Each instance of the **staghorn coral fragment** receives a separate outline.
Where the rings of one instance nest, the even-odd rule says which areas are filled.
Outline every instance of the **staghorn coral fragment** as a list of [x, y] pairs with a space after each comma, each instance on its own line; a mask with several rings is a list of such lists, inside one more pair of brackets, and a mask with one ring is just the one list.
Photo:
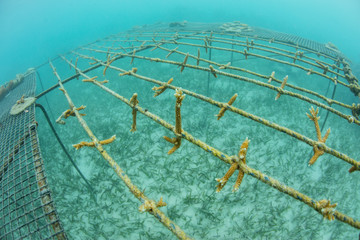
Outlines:
[[[64, 125], [65, 123], [65, 121], [61, 119], [64, 119], [62, 118], [66, 119], [71, 116], [75, 116], [75, 112], [69, 109], [68, 109], [62, 113], [58, 118], [56, 121], [56, 123]], [[75, 109], [78, 111], [82, 110], [86, 108], [86, 106], [82, 106], [84, 105], [81, 106]], [[86, 114], [80, 113], [81, 116], [86, 116]]]
[[282, 93], [282, 91], [284, 88], [286, 84], [288, 79], [288, 75], [287, 74], [283, 80], [282, 84], [281, 85], [279, 89], [278, 87], [278, 91], [279, 91], [275, 98], [275, 100], [278, 100], [280, 97]]
[[354, 172], [354, 171], [358, 170], [356, 166], [352, 166], [348, 171], [350, 173]]
[[226, 184], [228, 180], [233, 174], [238, 167], [238, 165], [235, 161], [234, 163], [232, 163], [229, 169], [224, 176], [225, 177], [219, 178], [214, 179], [219, 183], [217, 187], [216, 192], [220, 192], [222, 189]]
[[174, 144], [173, 148], [172, 148], [168, 151], [168, 155], [170, 155], [181, 146], [181, 137], [178, 137], [170, 138], [166, 136], [162, 137], [167, 141], [173, 144]]
[[316, 203], [316, 207], [321, 210], [319, 211], [323, 216], [325, 218], [329, 220], [330, 221], [334, 220], [335, 218], [334, 214], [337, 203], [333, 204], [330, 203], [330, 200], [322, 199], [324, 200], [320, 200]]
[[64, 94], [65, 92], [65, 90], [63, 88], [59, 88], [59, 90], [63, 92]]
[[85, 79], [83, 79], [82, 82], [92, 82], [97, 81], [95, 80], [99, 77], [96, 76], [91, 78]]
[[222, 107], [217, 115], [214, 116], [217, 116], [217, 120], [219, 120], [224, 114], [227, 109], [227, 108], [228, 107], [233, 104], [236, 99], [238, 95], [237, 93], [235, 94], [234, 94], [228, 102], [227, 104], [227, 107], [226, 107]]
[[162, 196], [159, 201], [157, 203], [153, 200], [145, 200], [143, 204], [141, 206], [140, 204], [139, 211], [142, 212], [154, 212], [152, 211], [156, 208], [162, 207], [167, 205], [163, 200]]
[[144, 40], [140, 46], [140, 48], [143, 48], [147, 41], [145, 39], [145, 42]]
[[[165, 91], [167, 88], [166, 86], [161, 86], [157, 87], [155, 86], [151, 89], [155, 91], [154, 97], [156, 97]], [[168, 80], [167, 84], [171, 84], [173, 80], [173, 78], [172, 78]]]
[[321, 137], [321, 132], [318, 121], [321, 118], [317, 116], [317, 115], [319, 111], [318, 107], [316, 110], [312, 107], [310, 109], [310, 114], [306, 113], [306, 114], [311, 121], [313, 121], [315, 126], [318, 143], [319, 144], [314, 145], [313, 148], [314, 153], [310, 160], [308, 164], [309, 166], [315, 163], [315, 162], [320, 156], [324, 154], [324, 151], [322, 146], [325, 146], [325, 143], [330, 133], [331, 129], [329, 128], [326, 132], [324, 136], [325, 137]]
[[135, 106], [140, 102], [137, 99], [137, 93], [134, 93], [130, 100], [130, 104], [131, 104], [133, 109], [132, 112], [133, 119], [132, 126], [130, 130], [130, 132], [135, 132], [136, 130], [136, 123], [137, 109], [136, 111]]
[[175, 132], [180, 135], [182, 130], [181, 121], [181, 112], [180, 108], [182, 104], [182, 102], [186, 95], [184, 94], [183, 93], [181, 89], [176, 89], [176, 91], [174, 95], [176, 98], [175, 113], [176, 117]]
[[[83, 141], [77, 144], [74, 144], [73, 147], [77, 150], [85, 146], [88, 147], [95, 147], [95, 143], [93, 142], [85, 142]], [[104, 145], [111, 143], [116, 139], [116, 135], [113, 135], [111, 138], [97, 142], [99, 143], [97, 144]]]
[[220, 69], [225, 69], [231, 65], [231, 62], [226, 63], [228, 64], [222, 65], [218, 68]]
[[244, 54], [246, 60], [248, 58], [248, 54], [246, 49], [244, 49]]
[[158, 207], [162, 207], [167, 205], [166, 202], [164, 202], [162, 197], [159, 198], [161, 199], [157, 202], [156, 206]]
[[215, 78], [217, 78], [216, 71], [212, 65], [209, 65], [210, 72], [214, 75]]
[[184, 59], [183, 64], [182, 62], [180, 72], [183, 72], [184, 69], [189, 56], [189, 54], [188, 52]]
[[179, 48], [180, 47], [176, 47], [176, 48], [172, 50], [167, 54], [166, 58], [167, 58]]
[[268, 82], [269, 83], [271, 83], [272, 79], [273, 80], [275, 76], [275, 71], [273, 71], [270, 76]]
[[206, 53], [209, 51], [206, 49], [208, 49], [208, 45], [206, 39], [202, 39], [204, 40], [204, 44]]
[[238, 168], [239, 172], [239, 173], [233, 188], [232, 192], [234, 192], [238, 190], [244, 176], [244, 172], [241, 170], [240, 166], [240, 162], [241, 160], [242, 164], [246, 164], [246, 157], [247, 151], [250, 141], [247, 137], [243, 142], [241, 146], [239, 151], [238, 156], [233, 156], [233, 161], [229, 169], [224, 176], [225, 177], [214, 179], [219, 183], [217, 186], [216, 192], [220, 192], [222, 189], [226, 184], [228, 180]]
[[106, 65], [103, 71], [103, 75], [105, 76], [106, 75], [106, 71], [111, 63], [115, 60], [116, 60], [116, 57], [113, 57], [110, 61], [108, 60]]
[[181, 112], [180, 108], [182, 104], [182, 102], [186, 95], [184, 94], [183, 93], [181, 89], [176, 89], [176, 91], [174, 95], [176, 97], [175, 112], [176, 121], [175, 126], [175, 134], [178, 136], [174, 138], [170, 138], [166, 136], [164, 136], [164, 139], [169, 142], [175, 145], [171, 148], [168, 152], [169, 156], [171, 154], [181, 146], [181, 134], [182, 130], [181, 119]]
[[119, 74], [119, 76], [131, 75], [132, 74], [136, 73], [138, 69], [136, 68], [132, 68], [132, 70], [125, 72]]

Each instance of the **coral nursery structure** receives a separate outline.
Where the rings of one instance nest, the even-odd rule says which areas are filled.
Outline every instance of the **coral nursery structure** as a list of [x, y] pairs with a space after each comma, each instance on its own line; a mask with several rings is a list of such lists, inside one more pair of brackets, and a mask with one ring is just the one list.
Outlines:
[[[136, 26], [131, 30], [104, 38], [55, 58], [43, 65], [24, 74], [15, 86], [3, 93], [0, 108], [5, 114], [1, 118], [1, 140], [0, 185], [2, 193], [0, 239], [35, 238], [67, 239], [75, 237], [106, 239], [114, 236], [141, 239], [156, 239], [173, 234], [180, 239], [296, 238], [300, 236], [307, 238], [346, 236], [355, 236], [360, 226], [357, 188], [359, 184], [360, 156], [358, 139], [360, 120], [360, 86], [350, 67], [350, 61], [332, 44], [322, 44], [296, 36], [255, 27], [239, 22], [216, 24], [184, 22]], [[19, 113], [10, 116], [9, 108], [23, 104], [26, 97], [35, 97], [36, 101]], [[35, 83], [41, 83], [41, 88], [35, 93]], [[35, 113], [35, 106], [44, 111]]]

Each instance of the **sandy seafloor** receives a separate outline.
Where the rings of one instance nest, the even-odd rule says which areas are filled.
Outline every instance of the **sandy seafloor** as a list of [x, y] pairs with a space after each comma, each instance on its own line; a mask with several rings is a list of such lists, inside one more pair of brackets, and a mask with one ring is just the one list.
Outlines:
[[[87, 105], [84, 118], [98, 139], [106, 139], [116, 134], [116, 141], [104, 147], [137, 186], [151, 199], [159, 200], [161, 196], [168, 205], [161, 209], [188, 234], [196, 239], [357, 239], [359, 231], [339, 221], [328, 221], [310, 207], [274, 189], [250, 176], [245, 176], [239, 190], [235, 193], [231, 192], [237, 172], [219, 194], [215, 192], [217, 183], [214, 178], [221, 178], [230, 167], [198, 147], [184, 140], [180, 149], [170, 156], [166, 153], [172, 146], [161, 137], [166, 136], [173, 137], [172, 133], [143, 115], [137, 114], [137, 132], [131, 134], [132, 109], [125, 104], [90, 83], [82, 83], [80, 78], [65, 85], [76, 106]], [[171, 232], [148, 213], [141, 213], [137, 210], [141, 203], [135, 199], [124, 184], [95, 149], [85, 148], [76, 151], [71, 145], [83, 141], [90, 141], [85, 132], [75, 118], [66, 119], [66, 125], [56, 125], [56, 129], [69, 152], [92, 185], [95, 199], [91, 198], [89, 191], [60, 148], [41, 112], [37, 111], [39, 138], [49, 183], [55, 203], [65, 230], [71, 239], [175, 239]], [[251, 140], [247, 154], [248, 165], [317, 200], [328, 199], [338, 204], [336, 209], [356, 219], [360, 219], [359, 173], [348, 174], [349, 164], [328, 154], [322, 155], [313, 166], [307, 167], [313, 148], [287, 135], [229, 111], [218, 122], [214, 115], [218, 113], [219, 108], [186, 95], [181, 108], [183, 129], [199, 139], [229, 155], [236, 155], [246, 136]], [[278, 101], [274, 101], [277, 92], [248, 83], [222, 76], [215, 78], [210, 75], [210, 89], [207, 93], [208, 73], [187, 68], [181, 73], [177, 66], [134, 59], [133, 66], [128, 58], [112, 63], [127, 70], [137, 66], [139, 74], [164, 81], [174, 78], [173, 84], [226, 103], [235, 92], [239, 94], [234, 106], [316, 139], [315, 127], [306, 115], [311, 105], [298, 99], [282, 95]], [[109, 79], [108, 87], [129, 99], [134, 92], [138, 93], [139, 105], [174, 125], [175, 121], [174, 107], [175, 103], [174, 91], [169, 89], [156, 98], [153, 97], [152, 84], [129, 76], [119, 77], [116, 71], [108, 69], [105, 79], [102, 74], [102, 67], [87, 75], [99, 76], [98, 80]], [[268, 75], [274, 70], [279, 78], [289, 75], [288, 83], [307, 88], [325, 94], [329, 81], [313, 75], [309, 76], [303, 71], [264, 60], [248, 59], [235, 54], [233, 65], [243, 67]], [[325, 144], [360, 161], [360, 127], [330, 113], [323, 133], [331, 126], [331, 133]], [[65, 96], [57, 89], [46, 96], [54, 119], [68, 108]], [[45, 89], [57, 82], [50, 68], [46, 66], [38, 69]], [[356, 101], [351, 92], [343, 87], [338, 85], [335, 99], [351, 104]], [[55, 60], [54, 64], [62, 80], [75, 73], [61, 60]], [[212, 59], [224, 63], [230, 62], [230, 53], [212, 51]], [[168, 53], [158, 49], [152, 52], [144, 51], [140, 55], [164, 58]], [[196, 54], [197, 48], [180, 46], [179, 50]], [[183, 55], [172, 54], [169, 59], [183, 62]], [[88, 60], [78, 60], [81, 69], [88, 68]], [[320, 113], [320, 126], [327, 112], [322, 109]], [[44, 97], [38, 100], [50, 111]], [[102, 54], [84, 53], [104, 59]], [[338, 109], [350, 115], [350, 112], [334, 105]], [[189, 64], [196, 64], [195, 60], [189, 58]], [[201, 56], [207, 56], [202, 49]], [[74, 62], [76, 56], [69, 56]], [[38, 83], [38, 93], [42, 89]], [[164, 45], [172, 49], [173, 45]], [[206, 63], [199, 64], [208, 67]]]

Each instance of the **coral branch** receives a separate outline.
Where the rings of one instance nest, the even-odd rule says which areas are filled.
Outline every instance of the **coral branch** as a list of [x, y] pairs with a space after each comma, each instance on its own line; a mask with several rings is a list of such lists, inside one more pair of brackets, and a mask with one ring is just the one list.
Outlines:
[[309, 166], [315, 163], [315, 162], [320, 156], [324, 154], [324, 150], [322, 149], [322, 145], [325, 145], [325, 143], [330, 133], [331, 129], [329, 128], [326, 132], [324, 136], [325, 137], [321, 137], [321, 132], [318, 121], [321, 118], [317, 116], [317, 115], [319, 111], [318, 107], [316, 110], [312, 107], [311, 106], [310, 113], [311, 114], [306, 113], [306, 114], [310, 120], [314, 122], [315, 127], [317, 136], [318, 144], [313, 146], [314, 155], [311, 158], [309, 162]]
[[284, 88], [288, 79], [288, 75], [287, 74], [283, 80], [282, 84], [281, 85], [279, 89], [278, 87], [278, 91], [279, 91], [276, 97], [275, 96], [275, 100], [278, 100], [282, 93], [282, 91]]
[[335, 219], [334, 213], [337, 205], [337, 203], [333, 204], [330, 204], [330, 200], [328, 200], [322, 199], [324, 200], [319, 200], [316, 204], [318, 209], [320, 209], [320, 213], [324, 216], [323, 217], [331, 221]]
[[240, 161], [244, 164], [246, 164], [246, 157], [248, 146], [250, 142], [250, 139], [249, 141], [247, 137], [242, 144], [239, 151], [238, 156], [234, 156], [233, 158], [233, 162], [230, 167], [229, 169], [223, 177], [219, 179], [215, 179], [219, 184], [218, 183], [216, 192], [220, 192], [227, 182], [228, 180], [233, 174], [236, 170], [237, 169], [239, 169], [239, 173], [233, 188], [233, 192], [237, 191], [238, 190], [244, 176], [244, 172], [241, 170], [240, 165]]
[[[166, 86], [162, 86], [158, 87], [154, 87], [151, 89], [155, 91], [154, 97], [156, 97], [165, 91], [167, 88]], [[171, 80], [168, 80], [167, 84], [171, 84], [173, 80], [173, 78], [169, 79]]]
[[132, 126], [130, 130], [131, 132], [135, 132], [136, 130], [136, 123], [137, 109], [136, 111], [135, 106], [140, 102], [137, 99], [137, 93], [134, 93], [130, 100], [130, 104], [132, 104], [133, 111], [132, 109], [133, 121]]
[[184, 59], [183, 64], [182, 62], [180, 72], [183, 72], [184, 69], [189, 56], [189, 54], [188, 52]]
[[[73, 147], [77, 150], [85, 146], [90, 147], [95, 147], [95, 143], [93, 142], [85, 142], [83, 141], [77, 144], [74, 144]], [[116, 139], [116, 135], [114, 135], [110, 138], [105, 140], [99, 141], [100, 146], [101, 145], [105, 145], [111, 143]]]
[[217, 120], [219, 120], [224, 114], [227, 109], [227, 107], [228, 107], [233, 104], [233, 103], [236, 99], [238, 95], [239, 94], [234, 94], [231, 98], [227, 104], [227, 106], [226, 107], [222, 107], [217, 115], [214, 116], [217, 116]]
[[216, 71], [213, 67], [212, 65], [209, 65], [210, 72], [214, 75], [215, 78], [217, 78]]
[[168, 151], [169, 156], [171, 154], [181, 146], [181, 134], [182, 130], [181, 121], [181, 112], [180, 108], [182, 104], [183, 99], [185, 98], [185, 93], [184, 95], [181, 89], [176, 89], [176, 93], [174, 94], [176, 98], [175, 111], [176, 122], [175, 127], [175, 132], [177, 136], [178, 137], [172, 138], [172, 139], [166, 136], [164, 136], [164, 139], [169, 142], [173, 144], [174, 144], [173, 148]]
[[109, 66], [116, 58], [114, 56], [113, 59], [109, 61], [107, 61], [107, 63], [104, 69], [103, 73], [104, 77], [106, 75], [106, 71]]
[[272, 79], [273, 80], [275, 76], [275, 71], [273, 71], [270, 76], [268, 82], [269, 83], [271, 83]]

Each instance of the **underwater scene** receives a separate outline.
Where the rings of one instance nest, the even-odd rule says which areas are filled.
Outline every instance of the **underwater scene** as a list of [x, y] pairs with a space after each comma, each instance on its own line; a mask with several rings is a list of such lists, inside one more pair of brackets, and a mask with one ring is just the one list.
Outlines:
[[[82, 31], [75, 21], [74, 28], [39, 50], [38, 55], [20, 60], [20, 68], [8, 67], [5, 80], [1, 78], [0, 105], [10, 98], [13, 91], [27, 80], [28, 73], [13, 80], [15, 73], [24, 72], [29, 67], [36, 78], [36, 101], [35, 116], [38, 141], [48, 186], [64, 235], [48, 237], [52, 239], [318, 239], [359, 239], [360, 225], [360, 179], [358, 175], [360, 168], [360, 88], [358, 82], [360, 70], [360, 52], [358, 48], [351, 49], [360, 35], [358, 29], [346, 45], [339, 34], [330, 39], [329, 28], [324, 30], [327, 40], [323, 40], [320, 32], [309, 33], [305, 28], [294, 28], [279, 19], [266, 20], [260, 9], [269, 4], [262, 1], [249, 4], [243, 20], [230, 5], [240, 7], [246, 1], [225, 1], [226, 6], [210, 6], [207, 11], [201, 9], [207, 2], [194, 2], [195, 9], [189, 10], [189, 1], [182, 3], [156, 2], [146, 11], [147, 4], [136, 0], [143, 15], [114, 29], [115, 22], [105, 18], [108, 27], [101, 32], [84, 24], [86, 35], [68, 41], [75, 29]], [[8, 226], [0, 228], [0, 235], [8, 239], [37, 239], [32, 235], [1, 235], [10, 231]], [[1, 159], [0, 179], [7, 179], [6, 166], [14, 163]], [[344, 1], [351, 13], [360, 13], [360, 3]], [[0, 188], [3, 197], [1, 209], [6, 209], [7, 188], [4, 183]], [[7, 116], [4, 110], [0, 115], [0, 130], [5, 131]], [[91, 1], [90, 5], [81, 7], [92, 11], [100, 5]], [[69, 2], [69, 14], [82, 8]], [[281, 6], [285, 1], [273, 1], [273, 8]], [[3, 3], [3, 12], [14, 7]], [[38, 1], [48, 7], [49, 12], [56, 11], [48, 4]], [[319, 7], [321, 1], [314, 1], [314, 7]], [[310, 20], [303, 16], [305, 24], [311, 24]], [[62, 25], [58, 24], [57, 31], [62, 31]], [[157, 16], [168, 9], [169, 13]], [[37, 105], [42, 105], [47, 115]], [[29, 55], [35, 49], [27, 49]], [[123, 18], [132, 14], [125, 12]], [[28, 66], [29, 59], [35, 63]], [[2, 54], [10, 54], [7, 49]], [[302, 21], [297, 19], [295, 25]]]

